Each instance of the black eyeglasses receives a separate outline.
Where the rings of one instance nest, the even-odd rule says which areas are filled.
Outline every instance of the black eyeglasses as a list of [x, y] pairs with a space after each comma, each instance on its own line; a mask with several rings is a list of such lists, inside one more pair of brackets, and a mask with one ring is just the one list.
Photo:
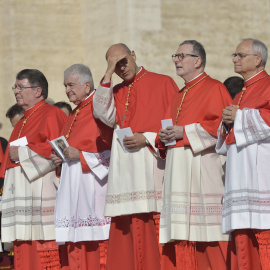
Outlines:
[[242, 53], [233, 53], [231, 56], [233, 60], [236, 56], [238, 59], [242, 59], [249, 55], [258, 56], [256, 54], [252, 54]]
[[12, 88], [12, 91], [15, 91], [17, 88], [20, 92], [21, 91], [28, 88], [35, 88], [40, 86], [23, 87], [25, 86], [14, 85]]
[[172, 57], [173, 62], [177, 57], [179, 61], [183, 61], [183, 59], [187, 56], [196, 57], [200, 57], [197, 55], [191, 54], [182, 53], [178, 54], [173, 54]]

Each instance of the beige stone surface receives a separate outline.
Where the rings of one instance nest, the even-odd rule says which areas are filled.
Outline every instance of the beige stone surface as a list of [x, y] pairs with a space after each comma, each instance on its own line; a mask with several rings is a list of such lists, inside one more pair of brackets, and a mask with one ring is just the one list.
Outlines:
[[[5, 117], [6, 110], [16, 102], [10, 87], [14, 84], [16, 74], [23, 68], [35, 68], [41, 70], [49, 80], [49, 97], [56, 101], [68, 101], [64, 93], [63, 80], [63, 70], [75, 63], [82, 63], [88, 65], [91, 69], [97, 86], [106, 69], [105, 52], [111, 44], [121, 42], [125, 43], [136, 52], [138, 64], [144, 65], [147, 70], [172, 76], [180, 87], [184, 84], [182, 79], [176, 76], [174, 66], [171, 60], [171, 56], [177, 49], [179, 43], [187, 39], [196, 39], [204, 45], [207, 53], [207, 62], [206, 71], [213, 77], [223, 81], [229, 76], [234, 75], [233, 68], [230, 56], [234, 51], [236, 46], [242, 38], [252, 37], [260, 39], [270, 46], [269, 23], [270, 17], [269, 0], [227, 0], [221, 1], [213, 0], [123, 0], [0, 0], [0, 91], [1, 95], [0, 104], [0, 121], [2, 125], [0, 136], [8, 138], [12, 130], [10, 123]], [[114, 82], [120, 82], [115, 76]]]

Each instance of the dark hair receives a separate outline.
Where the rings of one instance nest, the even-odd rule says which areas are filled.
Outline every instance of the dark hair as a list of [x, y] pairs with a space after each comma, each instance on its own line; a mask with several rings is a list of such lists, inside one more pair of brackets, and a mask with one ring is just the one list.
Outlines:
[[233, 76], [228, 78], [223, 83], [228, 90], [232, 98], [233, 99], [236, 95], [238, 93], [241, 91], [244, 85], [244, 81], [243, 78], [237, 76]]
[[46, 78], [43, 73], [38, 70], [34, 69], [24, 69], [17, 74], [16, 79], [20, 80], [24, 79], [28, 79], [29, 82], [31, 86], [40, 86], [42, 89], [42, 93], [41, 93], [45, 100], [48, 96], [48, 82]]
[[24, 109], [20, 106], [16, 104], [12, 106], [8, 109], [8, 110], [6, 114], [6, 117], [10, 119], [12, 119], [14, 116], [19, 115], [23, 116]]
[[206, 53], [204, 48], [202, 44], [195, 40], [186, 40], [180, 44], [179, 47], [185, 44], [189, 44], [193, 45], [193, 53], [199, 56], [202, 60], [202, 66], [205, 67], [206, 63]]
[[52, 105], [59, 107], [60, 109], [65, 108], [69, 111], [70, 114], [72, 112], [72, 108], [71, 105], [65, 102], [61, 101], [62, 102], [57, 102], [54, 104]]

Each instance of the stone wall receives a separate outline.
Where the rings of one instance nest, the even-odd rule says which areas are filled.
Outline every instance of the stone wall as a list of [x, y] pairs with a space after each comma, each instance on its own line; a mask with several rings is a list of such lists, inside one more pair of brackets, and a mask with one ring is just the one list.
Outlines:
[[[174, 78], [179, 87], [183, 86], [183, 80], [175, 75], [175, 69], [170, 57], [177, 49], [179, 43], [187, 39], [196, 39], [204, 45], [207, 53], [207, 61], [206, 72], [213, 77], [222, 81], [234, 74], [230, 55], [234, 52], [236, 46], [242, 38], [251, 37], [258, 38], [270, 46], [270, 22], [269, 1], [263, 0], [256, 1], [252, 0], [187, 0], [99, 0], [0, 0], [0, 35], [1, 39], [0, 50], [0, 121], [2, 125], [0, 136], [8, 138], [12, 130], [10, 123], [5, 117], [6, 110], [16, 102], [10, 87], [14, 84], [16, 74], [23, 68], [35, 68], [41, 70], [49, 80], [49, 97], [56, 101], [68, 101], [64, 91], [63, 82], [63, 72], [66, 68], [75, 63], [82, 63], [90, 66], [97, 86], [106, 69], [105, 54], [106, 50], [111, 44], [120, 42], [125, 43], [136, 52], [138, 64], [143, 65], [148, 70], [169, 75]], [[119, 82], [118, 78], [114, 77], [114, 82]]]

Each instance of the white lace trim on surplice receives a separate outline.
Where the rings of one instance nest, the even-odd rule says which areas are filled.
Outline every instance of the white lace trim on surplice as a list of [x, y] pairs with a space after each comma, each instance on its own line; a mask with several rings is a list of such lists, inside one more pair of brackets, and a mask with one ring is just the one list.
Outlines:
[[87, 218], [80, 218], [80, 216], [77, 220], [74, 216], [70, 218], [66, 218], [66, 217], [60, 219], [56, 219], [55, 223], [55, 227], [58, 228], [64, 228], [71, 227], [76, 228], [80, 227], [104, 226], [111, 223], [111, 218], [107, 217], [101, 219], [97, 217], [95, 218], [94, 218], [89, 215]]
[[[165, 218], [171, 215], [186, 215], [190, 216], [190, 220], [183, 219], [180, 223], [194, 225], [221, 225], [222, 205], [218, 202], [222, 200], [222, 194], [197, 194], [193, 193], [189, 195], [186, 193], [172, 193], [166, 196], [167, 201], [172, 197], [177, 198], [178, 203], [168, 203], [162, 207], [161, 214], [161, 218]], [[205, 204], [191, 203], [184, 199], [189, 197], [188, 196], [199, 199], [203, 197], [205, 199], [212, 200]], [[208, 217], [212, 216], [215, 218], [210, 221], [203, 223], [197, 222], [199, 221], [194, 222], [192, 216], [196, 217], [197, 216], [208, 216]], [[165, 227], [169, 224], [163, 224], [161, 223], [160, 227]], [[175, 222], [172, 220], [170, 221], [173, 223]], [[179, 202], [182, 201], [182, 203]]]
[[263, 191], [248, 189], [243, 189], [239, 190], [234, 190], [227, 193], [224, 196], [223, 213], [223, 217], [225, 217], [232, 214], [233, 213], [240, 213], [247, 212], [260, 213], [269, 214], [270, 212], [270, 191], [268, 190]]
[[137, 191], [119, 194], [107, 194], [106, 199], [106, 203], [109, 204], [116, 204], [133, 201], [140, 200], [147, 200], [151, 199], [160, 200], [162, 196], [162, 191], [149, 190], [147, 191]]

